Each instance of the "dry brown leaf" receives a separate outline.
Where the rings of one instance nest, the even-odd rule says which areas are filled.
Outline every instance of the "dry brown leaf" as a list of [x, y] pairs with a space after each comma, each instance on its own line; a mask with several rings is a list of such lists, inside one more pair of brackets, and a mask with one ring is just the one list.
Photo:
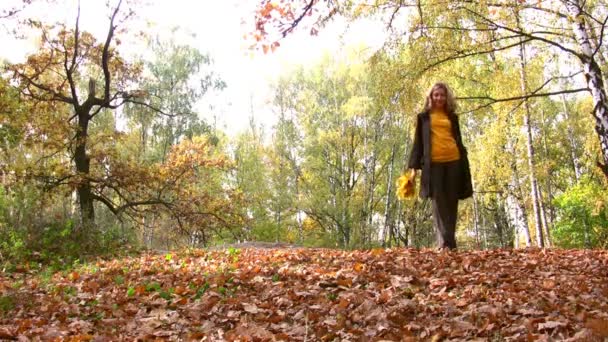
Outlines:
[[247, 303], [243, 303], [241, 304], [242, 306], [244, 311], [252, 314], [256, 314], [262, 311], [258, 309], [258, 307], [252, 304]]
[[563, 322], [555, 321], [546, 321], [548, 322], [540, 323], [538, 325], [538, 329], [541, 330], [549, 330], [554, 329], [560, 327], [565, 327], [567, 324]]
[[585, 326], [594, 332], [602, 337], [608, 337], [608, 320], [604, 319], [592, 319], [585, 323]]

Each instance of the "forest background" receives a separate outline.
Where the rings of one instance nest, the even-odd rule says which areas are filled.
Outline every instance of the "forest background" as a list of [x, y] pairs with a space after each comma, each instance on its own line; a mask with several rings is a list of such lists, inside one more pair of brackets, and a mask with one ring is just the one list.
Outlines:
[[[141, 247], [166, 250], [182, 247], [204, 247], [246, 241], [268, 241], [320, 247], [359, 248], [401, 246], [432, 247], [434, 239], [429, 202], [418, 198], [398, 201], [394, 182], [402, 174], [412, 142], [413, 126], [429, 86], [440, 80], [449, 83], [458, 97], [460, 123], [472, 170], [475, 194], [460, 204], [457, 236], [461, 249], [518, 248], [528, 246], [576, 248], [606, 248], [608, 241], [606, 176], [608, 117], [604, 84], [608, 53], [603, 41], [608, 12], [604, 0], [588, 1], [499, 1], [495, 3], [459, 1], [344, 2], [326, 1], [260, 1], [248, 19], [252, 24], [243, 33], [247, 53], [273, 55], [298, 29], [316, 37], [335, 20], [350, 25], [366, 19], [383, 24], [385, 37], [380, 48], [351, 44], [306, 64], [292, 65], [274, 79], [267, 105], [274, 115], [272, 126], [259, 123], [257, 110], [228, 114], [199, 104], [230, 86], [214, 67], [213, 56], [179, 39], [178, 35], [150, 36], [137, 13], [145, 2], [110, 1], [101, 36], [82, 30], [79, 9], [65, 22], [50, 22], [27, 15], [32, 8], [55, 5], [54, 1], [19, 1], [0, 6], [0, 22], [7, 35], [16, 38], [35, 31], [39, 47], [19, 62], [3, 60], [0, 86], [0, 254], [6, 268], [22, 259], [64, 265], [85, 257]], [[249, 124], [232, 133], [209, 119], [234, 114]], [[132, 54], [134, 42], [143, 53]]]

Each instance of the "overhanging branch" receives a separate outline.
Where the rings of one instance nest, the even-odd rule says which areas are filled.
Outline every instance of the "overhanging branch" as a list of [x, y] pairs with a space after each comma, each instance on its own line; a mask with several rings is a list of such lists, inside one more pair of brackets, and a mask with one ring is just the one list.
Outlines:
[[580, 88], [576, 89], [572, 89], [543, 93], [533, 93], [524, 95], [505, 98], [495, 98], [487, 96], [458, 97], [457, 99], [466, 101], [469, 100], [481, 100], [490, 101], [481, 106], [474, 109], [466, 112], [462, 112], [461, 114], [466, 114], [486, 108], [494, 104], [502, 102], [506, 102], [522, 100], [526, 100], [531, 98], [544, 97], [563, 94], [567, 94], [576, 93], [584, 91], [589, 91], [589, 88]]
[[310, 13], [315, 2], [315, 0], [309, 0], [301, 14], [296, 18], [294, 20], [287, 29], [285, 29], [282, 33], [283, 38], [297, 27], [303, 18]]

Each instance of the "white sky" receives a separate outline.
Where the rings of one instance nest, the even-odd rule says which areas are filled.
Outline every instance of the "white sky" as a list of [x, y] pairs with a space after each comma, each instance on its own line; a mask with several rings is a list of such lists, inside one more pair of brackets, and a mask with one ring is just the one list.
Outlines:
[[[272, 125], [275, 118], [267, 103], [270, 96], [269, 84], [292, 64], [313, 64], [327, 50], [338, 54], [345, 46], [363, 44], [378, 47], [386, 35], [381, 23], [368, 21], [355, 23], [347, 30], [343, 20], [335, 20], [316, 36], [311, 36], [305, 32], [297, 32], [284, 39], [275, 53], [265, 55], [260, 52], [253, 54], [248, 49], [243, 37], [252, 28], [241, 24], [252, 19], [257, 0], [146, 0], [145, 4], [137, 8], [137, 21], [152, 23], [144, 30], [151, 35], [167, 33], [172, 27], [179, 26], [183, 31], [194, 34], [195, 38], [184, 37], [183, 43], [188, 43], [212, 56], [216, 71], [227, 84], [227, 88], [219, 94], [207, 97], [200, 105], [201, 113], [212, 124], [214, 115], [208, 112], [208, 105], [213, 104], [218, 127], [231, 135], [246, 128], [253, 108], [255, 119], [266, 126], [266, 132]], [[88, 30], [102, 40], [108, 27], [108, 11], [103, 0], [81, 0], [81, 29]], [[51, 6], [37, 3], [26, 14], [42, 17], [50, 21], [61, 21], [73, 25], [76, 12], [76, 0], [56, 0], [58, 4]], [[6, 58], [14, 62], [21, 60], [25, 54], [35, 48], [34, 39], [20, 42], [10, 38], [4, 30], [0, 30], [0, 58]], [[124, 41], [121, 48], [134, 47], [133, 52], [138, 51], [137, 42]], [[13, 2], [21, 0], [2, 0], [1, 9]]]

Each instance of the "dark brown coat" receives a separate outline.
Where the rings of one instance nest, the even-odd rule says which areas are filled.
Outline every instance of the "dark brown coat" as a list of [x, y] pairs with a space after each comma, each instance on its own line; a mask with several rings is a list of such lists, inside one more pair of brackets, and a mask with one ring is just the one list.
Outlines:
[[[431, 143], [430, 112], [424, 112], [417, 115], [417, 120], [413, 146], [410, 155], [408, 163], [408, 168], [418, 169], [422, 170], [420, 185], [420, 196], [424, 198], [430, 197], [431, 181]], [[457, 115], [449, 112], [448, 116], [451, 122], [452, 131], [461, 156], [461, 165], [462, 169], [459, 189], [458, 194], [458, 199], [464, 199], [472, 196], [473, 191], [469, 163], [466, 149], [463, 144]]]

